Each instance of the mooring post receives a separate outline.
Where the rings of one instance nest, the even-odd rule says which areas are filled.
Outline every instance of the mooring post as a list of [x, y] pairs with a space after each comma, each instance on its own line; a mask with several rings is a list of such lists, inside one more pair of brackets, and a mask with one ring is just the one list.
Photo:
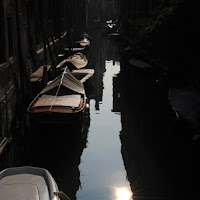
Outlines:
[[43, 68], [43, 87], [45, 87], [48, 81], [48, 76], [47, 65], [44, 65]]
[[51, 37], [53, 45], [54, 51], [56, 58], [57, 63], [56, 64], [60, 63], [59, 62], [58, 55], [59, 53], [55, 43], [54, 38], [52, 35]]

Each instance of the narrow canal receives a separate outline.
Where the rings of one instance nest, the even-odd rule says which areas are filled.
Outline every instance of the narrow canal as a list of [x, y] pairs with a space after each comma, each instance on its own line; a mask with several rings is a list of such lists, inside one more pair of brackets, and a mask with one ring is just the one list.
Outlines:
[[147, 71], [139, 70], [127, 65], [127, 60], [119, 57], [119, 47], [117, 43], [102, 39], [96, 32], [92, 39], [91, 48], [87, 56], [89, 62], [87, 67], [96, 69], [92, 80], [93, 84], [93, 89], [90, 98], [90, 107], [89, 112], [80, 124], [66, 125], [63, 126], [30, 124], [31, 130], [30, 134], [22, 133], [16, 134], [3, 155], [1, 155], [0, 168], [4, 169], [8, 167], [22, 166], [26, 165], [45, 168], [50, 172], [56, 181], [60, 190], [64, 192], [73, 200], [138, 200], [147, 199], [172, 200], [187, 199], [198, 194], [198, 189], [199, 165], [198, 161], [199, 157], [199, 148], [195, 141], [191, 136], [192, 128], [182, 120], [177, 121], [173, 110], [169, 103], [168, 94], [165, 77], [161, 77], [152, 70]]
[[88, 140], [87, 147], [84, 151], [81, 157], [81, 163], [79, 167], [81, 174], [80, 178], [81, 180], [81, 186], [77, 194], [77, 199], [80, 200], [97, 199], [95, 200], [108, 199], [106, 200], [122, 199], [122, 194], [124, 200], [128, 200], [131, 199], [131, 192], [130, 188], [129, 183], [126, 178], [126, 174], [121, 153], [121, 144], [119, 135], [121, 130], [121, 123], [120, 114], [113, 112], [113, 80], [117, 75], [120, 71], [120, 64], [116, 63], [114, 66], [112, 61], [105, 61], [105, 71], [103, 75], [103, 97], [100, 103], [98, 110], [95, 109], [95, 100], [91, 99], [90, 104], [91, 120], [88, 135]]

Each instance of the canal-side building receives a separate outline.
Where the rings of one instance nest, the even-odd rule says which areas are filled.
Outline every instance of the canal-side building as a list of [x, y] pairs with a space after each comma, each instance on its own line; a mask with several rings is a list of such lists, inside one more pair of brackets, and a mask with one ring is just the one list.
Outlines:
[[10, 138], [13, 132], [23, 124], [27, 124], [28, 120], [24, 116], [26, 112], [27, 106], [30, 102], [31, 98], [30, 75], [43, 64], [54, 65], [58, 62], [58, 54], [62, 52], [65, 45], [67, 45], [69, 33], [73, 33], [74, 37], [79, 36], [86, 27], [86, 1], [72, 0], [67, 1], [63, 0], [58, 1], [50, 0], [0, 0], [0, 43], [1, 47], [0, 54], [0, 154], [3, 147], [2, 142], [3, 140], [5, 145], [5, 138]]
[[1, 144], [0, 148], [3, 146], [2, 141], [3, 138], [9, 138], [11, 134], [10, 135], [11, 129], [11, 125], [13, 122], [16, 115], [17, 93], [20, 77], [19, 61], [18, 56], [17, 45], [17, 41], [16, 26], [17, 26], [15, 9], [14, 2], [12, 1], [1, 0], [0, 3], [0, 42], [1, 46], [0, 55], [0, 144]]

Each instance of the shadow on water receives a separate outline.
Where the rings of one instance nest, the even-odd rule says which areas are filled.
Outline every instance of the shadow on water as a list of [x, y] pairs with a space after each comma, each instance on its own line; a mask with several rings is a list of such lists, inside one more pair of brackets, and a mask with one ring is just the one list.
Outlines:
[[80, 173], [78, 167], [80, 163], [80, 157], [83, 151], [86, 146], [88, 129], [89, 125], [89, 119], [88, 119], [78, 126], [77, 124], [70, 126], [52, 126], [48, 127], [44, 126], [36, 127], [37, 129], [32, 132], [37, 133], [37, 138], [35, 135], [31, 138], [31, 142], [32, 150], [34, 149], [36, 150], [31, 152], [32, 166], [42, 166], [50, 171], [55, 179], [57, 183], [59, 188], [67, 194], [71, 199], [75, 199], [76, 193], [80, 185]]
[[21, 166], [30, 166], [41, 167], [47, 169], [52, 175], [56, 181], [60, 190], [66, 193], [72, 200], [76, 198], [76, 192], [80, 186], [80, 172], [78, 168], [80, 161], [80, 157], [82, 153], [84, 148], [86, 147], [88, 130], [90, 123], [90, 118], [88, 115], [83, 122], [78, 125], [77, 124], [64, 126], [47, 125], [32, 124], [31, 133], [28, 135], [14, 137], [10, 145], [4, 155], [2, 156], [3, 162], [0, 167], [3, 169], [8, 167]]
[[120, 135], [122, 144], [122, 153], [127, 174], [128, 179], [131, 185], [134, 199], [167, 199], [171, 200], [188, 199], [199, 196], [198, 189], [198, 182], [200, 177], [198, 159], [199, 154], [192, 138], [192, 128], [188, 125], [183, 123], [175, 118], [175, 115], [168, 101], [168, 94], [167, 79], [157, 83], [155, 80], [153, 71], [140, 71], [128, 65], [122, 57], [121, 64], [120, 82], [121, 88], [121, 93], [120, 98], [122, 130]]

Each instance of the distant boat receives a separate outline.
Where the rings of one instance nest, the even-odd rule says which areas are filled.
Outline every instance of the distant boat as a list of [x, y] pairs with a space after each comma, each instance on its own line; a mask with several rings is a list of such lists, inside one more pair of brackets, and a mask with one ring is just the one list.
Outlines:
[[116, 32], [115, 32], [108, 34], [109, 39], [117, 40], [118, 41], [119, 40], [120, 42], [121, 37], [120, 33]]
[[80, 52], [80, 53], [84, 53], [82, 54], [87, 55], [89, 48], [88, 50], [87, 46], [83, 46], [76, 42], [73, 46], [74, 47], [68, 47], [64, 48], [64, 51], [66, 56], [70, 56]]
[[39, 93], [31, 103], [28, 108], [28, 112], [30, 113], [32, 118], [36, 121], [40, 123], [64, 123], [71, 122], [75, 119], [80, 119], [85, 109], [86, 105], [86, 97], [84, 85], [73, 75], [67, 66], [62, 73], [52, 81], [48, 83], [46, 87]]
[[75, 51], [73, 52], [78, 51], [86, 50], [85, 49], [85, 47], [70, 47], [72, 48], [67, 47], [63, 50], [68, 51]]
[[66, 59], [65, 59], [56, 66], [56, 68], [60, 70], [61, 69], [65, 68], [66, 66], [70, 67], [70, 66], [69, 65], [70, 62], [74, 67], [72, 67], [71, 68], [79, 69], [83, 68], [88, 64], [88, 60], [87, 60], [86, 56], [79, 52], [75, 54], [71, 56], [70, 56]]
[[82, 46], [89, 46], [90, 44], [90, 40], [89, 42], [88, 38], [85, 37], [81, 40], [76, 42], [78, 43]]
[[84, 33], [79, 37], [83, 37], [90, 38], [89, 34], [85, 33]]
[[61, 191], [59, 191], [58, 187], [54, 179], [48, 170], [41, 168], [25, 166], [21, 167], [19, 167], [9, 168], [4, 170], [0, 172], [0, 199], [3, 200], [70, 200], [70, 199], [66, 194]]

